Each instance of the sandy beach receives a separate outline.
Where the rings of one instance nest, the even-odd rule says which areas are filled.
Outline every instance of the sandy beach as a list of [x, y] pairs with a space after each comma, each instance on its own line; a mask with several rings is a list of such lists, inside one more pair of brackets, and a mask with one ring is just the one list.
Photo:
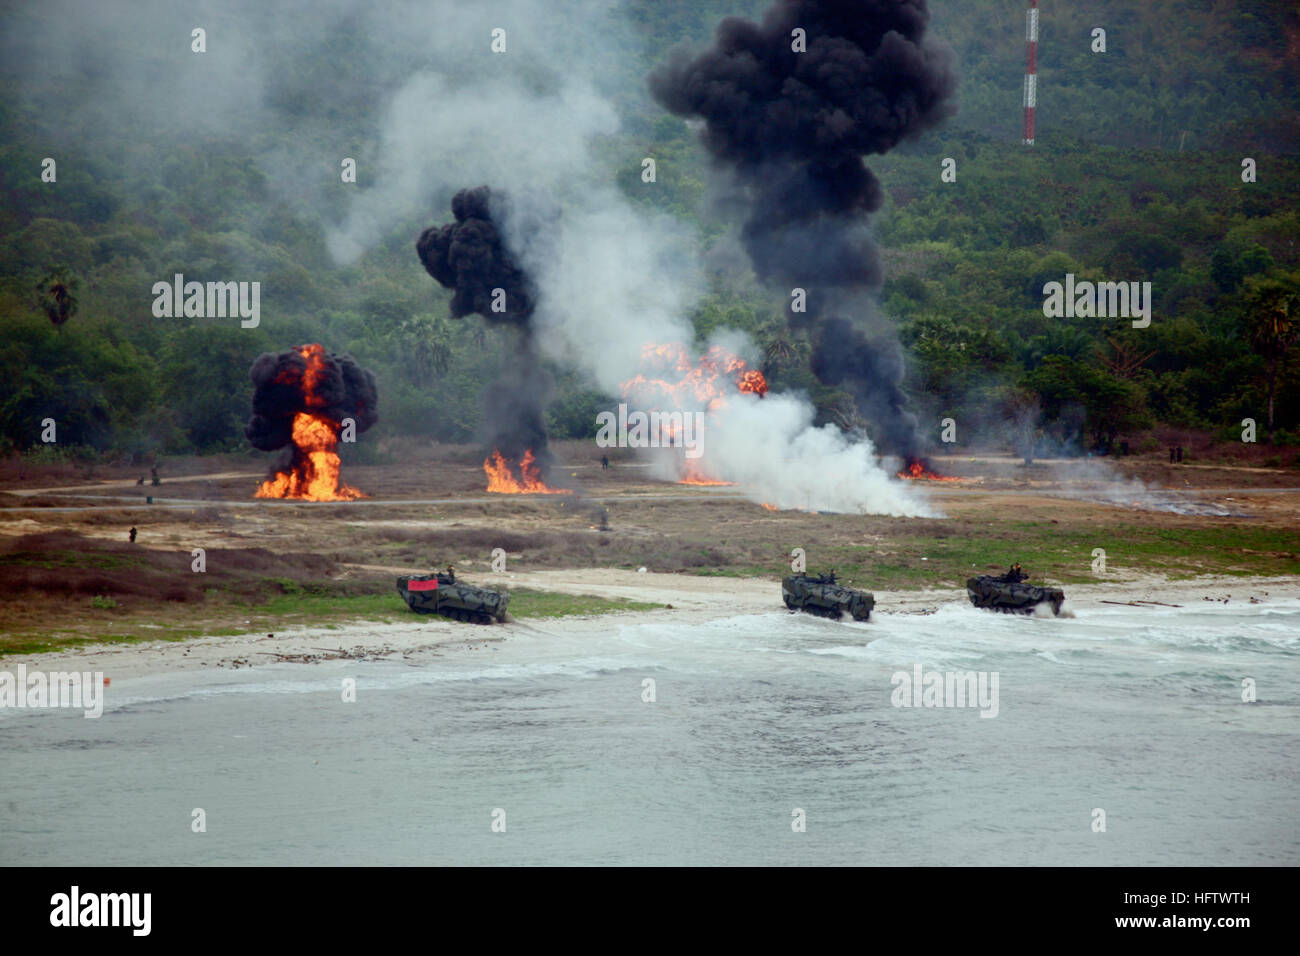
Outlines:
[[[754, 578], [710, 577], [594, 568], [486, 575], [482, 582], [494, 587], [521, 586], [568, 593], [660, 603], [672, 606], [652, 611], [636, 611], [472, 627], [436, 617], [413, 617], [408, 624], [355, 623], [324, 628], [293, 628], [279, 632], [130, 644], [86, 645], [52, 653], [26, 655], [5, 661], [11, 666], [20, 659], [29, 669], [102, 672], [110, 680], [212, 668], [241, 668], [277, 662], [311, 663], [343, 659], [366, 660], [418, 658], [429, 651], [455, 644], [473, 648], [524, 633], [562, 633], [571, 637], [588, 637], [595, 643], [617, 625], [653, 621], [672, 626], [741, 615], [783, 612], [779, 581]], [[1105, 602], [1156, 602], [1185, 606], [1210, 601], [1229, 605], [1300, 598], [1300, 581], [1293, 577], [1257, 577], [1207, 576], [1191, 580], [1174, 580], [1151, 574], [1128, 580], [1067, 586], [1064, 612], [1073, 615], [1108, 606]], [[947, 604], [967, 605], [965, 591], [952, 589], [877, 591], [873, 624], [887, 629], [889, 615], [926, 615]]]

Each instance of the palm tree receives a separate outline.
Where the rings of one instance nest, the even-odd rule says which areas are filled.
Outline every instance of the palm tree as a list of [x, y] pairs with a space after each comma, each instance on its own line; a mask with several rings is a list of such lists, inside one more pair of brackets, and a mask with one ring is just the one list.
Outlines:
[[65, 267], [59, 266], [54, 268], [44, 276], [35, 288], [38, 304], [59, 332], [63, 324], [77, 312], [79, 304], [75, 294], [80, 282], [74, 277], [69, 277]]
[[1122, 332], [1115, 335], [1106, 336], [1112, 350], [1108, 355], [1103, 356], [1102, 363], [1119, 379], [1131, 379], [1148, 360], [1157, 354], [1157, 349], [1143, 350], [1137, 348], [1132, 337], [1125, 337]]
[[1015, 452], [1021, 456], [1026, 466], [1033, 465], [1036, 447], [1041, 430], [1042, 410], [1038, 397], [1032, 390], [1021, 388], [1008, 388], [1002, 398], [1005, 425]]
[[480, 320], [474, 324], [473, 330], [470, 333], [470, 340], [479, 351], [485, 351], [487, 348], [487, 322]]
[[858, 410], [855, 401], [846, 394], [840, 393], [822, 407], [824, 412], [845, 434], [866, 434], [865, 422]]
[[431, 377], [445, 374], [449, 368], [452, 356], [451, 340], [452, 330], [448, 321], [442, 317], [427, 314], [410, 317], [400, 323], [400, 347], [405, 351], [413, 368], [416, 384], [425, 385]]
[[1085, 361], [1097, 352], [1099, 346], [1093, 336], [1079, 328], [1070, 326], [1052, 326], [1047, 329], [1045, 333], [1031, 337], [1023, 346], [1021, 357], [1027, 368], [1035, 368], [1042, 363], [1043, 359], [1053, 355], [1062, 356], [1078, 361]]
[[781, 369], [798, 363], [806, 349], [806, 340], [791, 333], [785, 322], [773, 322], [767, 324], [761, 331], [760, 336], [763, 358], [763, 374], [769, 378], [774, 377]]
[[1274, 410], [1277, 375], [1298, 332], [1295, 322], [1299, 298], [1293, 285], [1274, 279], [1252, 282], [1245, 301], [1245, 320], [1247, 336], [1251, 346], [1265, 361], [1267, 388], [1267, 431], [1269, 445], [1274, 444]]

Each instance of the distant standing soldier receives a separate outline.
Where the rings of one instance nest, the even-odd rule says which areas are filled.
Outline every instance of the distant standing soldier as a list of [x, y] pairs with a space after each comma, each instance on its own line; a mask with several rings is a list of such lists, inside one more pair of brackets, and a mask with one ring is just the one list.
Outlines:
[[129, 540], [131, 543], [135, 543], [137, 536], [137, 527], [132, 526], [129, 531]]
[[608, 471], [609, 467], [609, 460], [607, 455], [602, 455], [601, 463], [602, 465], [602, 470]]
[[157, 467], [156, 465], [151, 467], [151, 477], [152, 479], [151, 484], [154, 486], [160, 486], [160, 481]]

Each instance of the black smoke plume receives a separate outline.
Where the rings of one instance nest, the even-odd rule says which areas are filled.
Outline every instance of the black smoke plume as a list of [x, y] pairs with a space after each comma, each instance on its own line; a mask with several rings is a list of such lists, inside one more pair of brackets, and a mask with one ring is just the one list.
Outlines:
[[[416, 242], [417, 253], [429, 274], [453, 293], [450, 305], [451, 314], [458, 318], [474, 313], [491, 322], [516, 327], [515, 349], [505, 357], [498, 379], [487, 387], [484, 397], [487, 444], [515, 463], [530, 449], [544, 475], [550, 463], [544, 412], [552, 387], [551, 377], [539, 363], [531, 323], [536, 303], [536, 287], [527, 273], [512, 256], [496, 223], [505, 216], [505, 198], [483, 186], [457, 192], [451, 202], [454, 222], [425, 229]], [[544, 222], [528, 226], [545, 230]]]
[[298, 413], [304, 412], [324, 417], [336, 423], [352, 417], [359, 435], [378, 421], [376, 384], [372, 372], [357, 365], [350, 355], [328, 353], [320, 345], [305, 345], [279, 353], [261, 353], [250, 368], [250, 377], [254, 386], [253, 414], [245, 429], [246, 438], [259, 450], [270, 451], [289, 445], [292, 439], [292, 421]]
[[861, 415], [875, 426], [873, 436], [883, 450], [914, 458], [920, 457], [922, 445], [918, 438], [916, 417], [906, 408], [906, 397], [900, 385], [904, 374], [903, 356], [897, 341], [891, 337], [873, 337], [843, 318], [831, 317], [822, 322], [815, 335], [811, 366], [813, 372], [823, 384], [846, 387], [851, 391]]
[[[450, 307], [452, 316], [459, 318], [475, 312], [490, 321], [527, 327], [534, 309], [535, 291], [526, 273], [515, 262], [506, 248], [492, 215], [493, 197], [489, 187], [482, 186], [457, 192], [450, 203], [455, 222], [424, 230], [417, 242], [417, 252], [427, 271], [443, 286], [453, 291]], [[503, 311], [493, 311], [497, 288], [504, 291]]]
[[[949, 98], [956, 87], [949, 51], [924, 41], [929, 15], [925, 0], [777, 0], [759, 23], [728, 17], [718, 26], [713, 47], [695, 57], [679, 52], [650, 75], [650, 89], [661, 104], [677, 115], [704, 119], [702, 141], [717, 166], [733, 174], [743, 212], [741, 239], [757, 274], [768, 283], [807, 290], [807, 312], [788, 314], [792, 326], [813, 330], [813, 372], [826, 383], [845, 386], [854, 396], [883, 450], [911, 455], [922, 447], [903, 405], [901, 356], [893, 336], [870, 336], [862, 327], [869, 309], [866, 293], [880, 286], [883, 271], [866, 220], [882, 204], [883, 188], [862, 160], [864, 154], [883, 153], [937, 124], [953, 111]], [[797, 30], [802, 30], [806, 51], [796, 52]], [[836, 312], [855, 314], [858, 322], [832, 316]]]

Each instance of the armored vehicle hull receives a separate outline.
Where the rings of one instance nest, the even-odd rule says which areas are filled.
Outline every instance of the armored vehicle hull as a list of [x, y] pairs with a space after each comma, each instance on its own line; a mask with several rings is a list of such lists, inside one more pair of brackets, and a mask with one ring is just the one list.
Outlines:
[[834, 574], [813, 576], [807, 575], [786, 576], [782, 581], [782, 595], [787, 608], [838, 620], [847, 612], [857, 621], [867, 621], [874, 606], [874, 595], [868, 592], [845, 587], [834, 582]]
[[450, 581], [445, 575], [436, 574], [397, 579], [397, 589], [414, 612], [425, 614], [437, 614], [460, 621], [481, 624], [505, 621], [509, 597], [508, 593]]
[[1040, 605], [1045, 603], [1051, 607], [1053, 615], [1059, 615], [1064, 598], [1063, 590], [1056, 588], [1035, 586], [1022, 582], [1010, 582], [995, 576], [979, 576], [967, 580], [967, 592], [974, 607], [1009, 613], [1031, 614]]

